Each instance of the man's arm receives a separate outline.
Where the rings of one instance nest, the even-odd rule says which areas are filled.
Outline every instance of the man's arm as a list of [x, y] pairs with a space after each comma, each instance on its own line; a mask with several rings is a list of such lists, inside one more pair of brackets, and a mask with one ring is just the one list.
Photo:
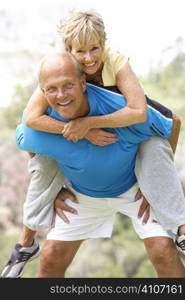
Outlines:
[[61, 136], [56, 134], [52, 134], [35, 130], [26, 127], [24, 124], [20, 124], [16, 129], [16, 143], [18, 147], [22, 150], [33, 153], [35, 153], [48, 156], [54, 159], [57, 155], [58, 148], [62, 149], [59, 147]]

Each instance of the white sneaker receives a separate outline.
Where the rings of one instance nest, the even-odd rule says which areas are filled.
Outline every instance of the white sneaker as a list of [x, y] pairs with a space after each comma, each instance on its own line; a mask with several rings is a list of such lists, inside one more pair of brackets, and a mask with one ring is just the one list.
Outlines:
[[185, 235], [177, 235], [175, 243], [176, 245], [176, 247], [178, 250], [179, 251], [185, 255]]
[[1, 274], [1, 278], [18, 278], [22, 276], [23, 270], [24, 267], [27, 262], [32, 260], [39, 256], [40, 252], [40, 247], [37, 241], [35, 239], [31, 247], [23, 247], [19, 244], [18, 243], [16, 244], [14, 249], [8, 262], [4, 268]]

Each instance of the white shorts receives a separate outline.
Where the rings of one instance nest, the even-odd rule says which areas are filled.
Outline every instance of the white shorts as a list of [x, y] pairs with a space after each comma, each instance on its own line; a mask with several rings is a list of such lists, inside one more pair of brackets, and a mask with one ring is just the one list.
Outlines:
[[68, 241], [83, 240], [91, 238], [110, 238], [113, 230], [114, 219], [117, 212], [121, 213], [130, 217], [136, 232], [141, 239], [158, 236], [170, 237], [170, 235], [163, 229], [161, 225], [152, 221], [156, 218], [151, 210], [150, 217], [146, 224], [142, 224], [142, 220], [137, 217], [138, 212], [142, 199], [134, 202], [135, 195], [138, 189], [138, 184], [135, 184], [131, 189], [117, 197], [113, 198], [94, 198], [79, 193], [72, 189], [71, 190], [77, 197], [79, 203], [75, 203], [68, 199], [65, 200], [68, 205], [75, 208], [79, 213], [76, 215], [68, 212], [64, 212], [71, 223], [66, 223], [58, 216], [56, 216], [54, 225], [47, 235], [47, 240], [55, 240]]

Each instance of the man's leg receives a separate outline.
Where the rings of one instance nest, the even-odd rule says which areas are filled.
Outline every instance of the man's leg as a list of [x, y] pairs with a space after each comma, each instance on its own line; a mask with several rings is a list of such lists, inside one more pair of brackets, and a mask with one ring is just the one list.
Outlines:
[[75, 255], [81, 244], [85, 240], [95, 238], [109, 238], [112, 233], [115, 214], [115, 210], [110, 206], [110, 202], [105, 198], [94, 198], [77, 192], [71, 188], [72, 193], [75, 195], [78, 201], [77, 203], [71, 201], [71, 199], [65, 195], [66, 198], [65, 203], [76, 210], [79, 214], [72, 214], [66, 210], [65, 214], [69, 221], [69, 223], [65, 223], [57, 214], [53, 226], [47, 236], [47, 240], [42, 250], [39, 277], [64, 277], [67, 269]]
[[153, 221], [156, 218], [151, 208], [149, 219], [148, 219], [147, 223], [143, 223], [143, 219], [138, 217], [139, 208], [142, 202], [142, 198], [137, 201], [132, 201], [124, 204], [124, 198], [129, 199], [134, 199], [137, 189], [138, 185], [136, 184], [129, 190], [125, 193], [119, 196], [119, 201], [118, 199], [115, 201], [119, 202], [119, 212], [124, 214], [130, 216], [133, 225], [136, 233], [138, 234], [139, 238], [143, 240], [150, 259], [157, 273], [158, 277], [185, 277], [185, 268], [180, 260], [179, 256], [174, 244], [173, 240], [168, 232], [158, 223]]
[[45, 278], [63, 278], [68, 267], [71, 263], [76, 253], [80, 246], [83, 241], [65, 241], [49, 240], [47, 241], [46, 241], [42, 250], [41, 256], [40, 269], [38, 276], [38, 277]]
[[160, 236], [158, 237], [153, 237], [144, 239], [144, 244], [147, 251], [149, 257], [157, 273], [158, 277], [162, 278], [163, 277], [169, 278], [170, 277], [174, 278], [177, 277], [185, 277], [185, 268], [182, 263], [178, 255], [178, 253], [175, 247], [173, 240], [167, 237], [164, 237]]
[[[149, 257], [157, 273], [158, 277], [173, 277], [171, 278], [180, 277], [185, 277], [185, 267], [181, 261], [173, 240], [167, 231], [165, 231], [159, 223], [152, 221], [156, 218], [152, 210], [147, 223], [143, 223], [142, 218], [135, 217], [131, 217], [132, 222], [135, 230], [138, 235], [143, 241]], [[140, 200], [135, 203], [143, 201]]]

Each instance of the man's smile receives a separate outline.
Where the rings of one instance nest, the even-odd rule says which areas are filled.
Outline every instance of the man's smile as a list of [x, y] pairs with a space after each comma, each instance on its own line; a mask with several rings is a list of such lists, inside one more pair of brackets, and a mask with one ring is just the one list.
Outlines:
[[57, 102], [57, 105], [62, 106], [62, 107], [67, 106], [72, 103], [72, 100], [69, 100], [65, 102]]

